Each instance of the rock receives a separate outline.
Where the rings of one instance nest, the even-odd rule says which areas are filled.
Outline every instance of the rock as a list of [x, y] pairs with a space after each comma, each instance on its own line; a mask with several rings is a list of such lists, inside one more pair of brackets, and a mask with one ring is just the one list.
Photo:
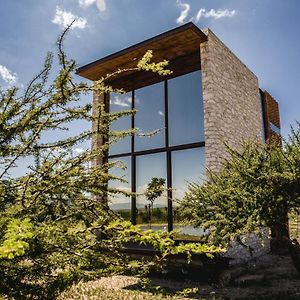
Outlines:
[[236, 268], [229, 269], [222, 272], [219, 276], [218, 280], [218, 284], [222, 287], [228, 286], [232, 284], [235, 278], [239, 276], [244, 273], [245, 273], [245, 269], [241, 267], [234, 267]]
[[265, 283], [266, 279], [265, 275], [251, 275], [248, 274], [240, 276], [234, 280], [234, 284], [240, 286], [241, 286], [260, 285]]

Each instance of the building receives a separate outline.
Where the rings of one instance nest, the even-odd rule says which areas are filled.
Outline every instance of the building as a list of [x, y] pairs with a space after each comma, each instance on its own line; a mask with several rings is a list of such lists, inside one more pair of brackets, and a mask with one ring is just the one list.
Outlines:
[[[123, 118], [112, 125], [112, 130], [121, 130], [138, 127], [140, 131], [139, 135], [125, 138], [110, 148], [108, 160], [122, 160], [128, 167], [123, 176], [129, 182], [121, 187], [141, 194], [152, 177], [166, 178], [167, 194], [156, 201], [154, 205], [157, 219], [163, 219], [169, 230], [173, 230], [173, 222], [176, 217], [176, 199], [182, 197], [188, 182], [201, 181], [205, 176], [205, 169], [219, 170], [226, 155], [225, 142], [234, 147], [239, 147], [243, 140], [255, 139], [264, 141], [280, 134], [280, 122], [278, 104], [268, 92], [260, 90], [257, 77], [216, 36], [211, 30], [207, 29], [202, 31], [192, 23], [188, 23], [86, 65], [77, 70], [79, 75], [91, 80], [96, 80], [119, 69], [134, 67], [147, 50], [153, 50], [154, 61], [168, 60], [172, 74], [164, 77], [148, 72], [129, 72], [112, 77], [106, 82], [116, 88], [123, 88], [127, 93], [123, 95], [93, 95], [93, 105], [104, 103], [111, 112], [126, 109], [137, 109], [138, 111], [134, 117]], [[146, 199], [141, 196], [130, 198], [115, 198], [112, 202], [112, 207], [128, 216], [134, 224], [147, 222]], [[157, 134], [151, 138], [144, 137], [143, 133], [158, 130]], [[102, 145], [101, 137], [93, 141], [93, 146]], [[121, 175], [119, 169], [116, 174]]]

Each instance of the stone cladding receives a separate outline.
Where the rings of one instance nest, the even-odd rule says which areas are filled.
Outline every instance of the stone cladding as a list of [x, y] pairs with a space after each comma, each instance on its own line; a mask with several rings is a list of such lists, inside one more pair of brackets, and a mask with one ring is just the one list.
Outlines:
[[228, 156], [224, 142], [235, 148], [239, 148], [243, 140], [256, 139], [262, 141], [263, 137], [262, 126], [263, 122], [262, 119], [261, 106], [259, 92], [258, 79], [208, 28], [204, 30], [208, 37], [208, 41], [200, 44], [203, 92], [206, 157], [206, 165], [208, 169], [216, 171], [220, 170], [223, 160]]

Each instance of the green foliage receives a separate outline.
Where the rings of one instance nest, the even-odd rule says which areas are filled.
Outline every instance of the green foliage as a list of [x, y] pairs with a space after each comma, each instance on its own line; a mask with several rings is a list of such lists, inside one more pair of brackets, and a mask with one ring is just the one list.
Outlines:
[[146, 211], [147, 212], [150, 225], [150, 229], [151, 228], [151, 224], [153, 212], [154, 208], [153, 207], [155, 200], [162, 195], [162, 194], [165, 189], [164, 184], [165, 186], [165, 180], [166, 179], [162, 178], [153, 177], [150, 182], [147, 186], [146, 190], [144, 194], [146, 198], [150, 203], [149, 205], [145, 207]]
[[2, 246], [0, 246], [0, 259], [3, 258], [12, 259], [18, 256], [24, 255], [29, 248], [29, 243], [26, 241], [32, 239], [34, 235], [32, 231], [32, 225], [29, 219], [27, 218], [23, 220], [13, 219], [8, 223]]
[[[107, 206], [107, 193], [121, 193], [113, 189], [107, 190], [107, 181], [112, 180], [124, 180], [108, 173], [117, 163], [108, 163], [89, 167], [90, 162], [102, 157], [107, 151], [110, 144], [129, 134], [135, 134], [134, 130], [119, 132], [109, 131], [110, 124], [122, 116], [132, 115], [135, 111], [128, 111], [116, 113], [107, 113], [103, 105], [92, 108], [90, 104], [82, 104], [81, 96], [88, 93], [123, 92], [106, 85], [105, 81], [116, 73], [126, 72], [129, 70], [119, 70], [95, 82], [91, 85], [73, 80], [77, 64], [65, 55], [63, 41], [68, 28], [58, 40], [58, 61], [60, 68], [56, 75], [52, 68], [53, 54], [48, 54], [43, 68], [21, 92], [14, 87], [0, 93], [0, 276], [0, 293], [20, 299], [52, 299], [65, 287], [75, 281], [122, 270], [126, 268], [128, 261], [123, 255], [108, 256], [106, 252], [112, 252], [121, 247], [122, 241], [109, 224], [118, 218]], [[107, 136], [109, 142], [96, 149], [87, 149], [79, 154], [74, 154], [73, 149], [82, 146], [84, 142], [90, 143], [91, 137]], [[142, 69], [162, 73], [166, 63], [162, 64], [151, 63], [147, 52], [143, 63], [133, 69], [137, 71]], [[77, 121], [96, 124], [92, 129], [80, 132], [74, 136], [66, 133]], [[34, 156], [36, 160], [17, 179], [11, 175], [14, 167], [21, 165], [24, 158], [28, 164]], [[50, 130], [56, 139], [49, 141], [44, 138]], [[55, 80], [49, 82], [50, 74]]]
[[181, 204], [186, 215], [188, 215], [193, 225], [209, 230], [208, 241], [216, 245], [226, 245], [234, 239], [245, 245], [244, 236], [250, 232], [255, 232], [260, 236], [262, 227], [282, 228], [286, 226], [288, 212], [299, 210], [300, 206], [300, 136], [299, 131], [293, 131], [289, 139], [282, 148], [275, 142], [264, 145], [254, 142], [245, 143], [242, 149], [238, 151], [227, 146], [230, 158], [224, 163], [223, 170], [219, 173], [210, 172], [209, 180], [204, 185], [190, 184], [187, 192]]
[[187, 256], [188, 262], [190, 262], [193, 254], [202, 254], [210, 258], [211, 258], [224, 252], [223, 248], [203, 243], [179, 243], [177, 246], [174, 236], [176, 235], [176, 231], [170, 232], [164, 231], [142, 230], [137, 226], [132, 225], [130, 222], [126, 222], [118, 220], [114, 221], [116, 222], [111, 223], [107, 226], [107, 230], [112, 230], [118, 234], [114, 238], [114, 240], [139, 243], [141, 245], [150, 245], [156, 250], [160, 250], [160, 255], [159, 260], [163, 260], [175, 254], [183, 254]]
[[148, 50], [143, 57], [138, 63], [137, 66], [139, 70], [151, 71], [160, 75], [168, 75], [172, 74], [172, 71], [168, 70], [167, 70], [164, 68], [168, 65], [168, 61], [166, 60], [156, 63], [151, 61], [153, 57], [153, 52], [152, 50]]
[[159, 197], [160, 197], [165, 189], [164, 187], [165, 183], [165, 179], [163, 178], [161, 178], [153, 177], [150, 182], [147, 186], [147, 188], [145, 192], [145, 196], [147, 199], [147, 200], [151, 202], [151, 203], [153, 207], [153, 202]]
[[[117, 132], [109, 130], [111, 123], [123, 116], [133, 115], [134, 111], [108, 113], [103, 105], [94, 106], [93, 111], [91, 105], [81, 103], [81, 96], [88, 93], [123, 92], [105, 84], [108, 78], [121, 72], [145, 70], [164, 75], [170, 74], [169, 70], [164, 69], [168, 62], [156, 63], [150, 62], [153, 55], [149, 50], [135, 68], [117, 71], [95, 82], [91, 85], [73, 80], [76, 67], [75, 62], [67, 58], [63, 49], [63, 41], [68, 28], [58, 40], [58, 61], [60, 68], [57, 74], [52, 74], [53, 54], [48, 54], [43, 68], [21, 92], [15, 87], [0, 93], [0, 258], [0, 293], [19, 299], [53, 299], [67, 286], [81, 279], [89, 279], [123, 271], [130, 267], [141, 272], [157, 262], [134, 262], [119, 251], [127, 241], [149, 244], [163, 253], [158, 261], [172, 254], [185, 252], [189, 258], [192, 253], [203, 253], [209, 256], [220, 252], [219, 248], [208, 248], [204, 245], [175, 246], [172, 234], [165, 232], [142, 231], [128, 223], [123, 223], [115, 213], [109, 210], [107, 202], [108, 193], [127, 193], [111, 188], [107, 188], [109, 180], [125, 181], [108, 172], [118, 163], [106, 163], [89, 167], [91, 161], [99, 160], [106, 154], [110, 144], [129, 134], [134, 134], [135, 130]], [[106, 137], [107, 142], [95, 149], [87, 149], [79, 154], [73, 154], [73, 148], [100, 136]], [[80, 132], [74, 136], [64, 133], [78, 121], [94, 125], [91, 130]], [[18, 178], [11, 175], [13, 168], [21, 164], [23, 159], [31, 161], [34, 156], [36, 160]], [[152, 200], [161, 194], [162, 181], [158, 180], [149, 191]], [[56, 139], [50, 141], [44, 139], [50, 130]], [[54, 75], [54, 81], [48, 82], [50, 75]]]

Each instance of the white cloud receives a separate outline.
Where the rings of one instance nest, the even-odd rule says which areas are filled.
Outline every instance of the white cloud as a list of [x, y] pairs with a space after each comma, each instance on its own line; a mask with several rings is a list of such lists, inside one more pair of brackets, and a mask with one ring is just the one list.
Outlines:
[[218, 19], [226, 17], [232, 17], [236, 15], [236, 11], [234, 10], [230, 11], [227, 9], [222, 9], [224, 10], [218, 9], [219, 10], [211, 9], [208, 11], [205, 10], [207, 9], [201, 8], [198, 12], [194, 20], [194, 18], [191, 19], [196, 21], [194, 22], [200, 22], [198, 21], [202, 18], [209, 18]]
[[99, 11], [102, 12], [106, 11], [106, 1], [104, 0], [79, 0], [79, 4], [80, 6], [85, 8], [90, 6], [94, 4], [95, 2], [96, 4], [96, 5]]
[[79, 5], [82, 7], [88, 7], [95, 3], [97, 1], [95, 0], [79, 0]]
[[158, 111], [158, 113], [160, 116], [164, 116], [164, 113], [162, 111]]
[[82, 148], [76, 148], [75, 147], [74, 152], [78, 154], [81, 154], [86, 151]]
[[96, 5], [98, 9], [100, 12], [104, 12], [106, 9], [106, 4], [105, 0], [97, 0], [96, 3]]
[[187, 17], [190, 10], [190, 5], [187, 3], [183, 3], [179, 0], [176, 1], [177, 5], [181, 10], [180, 16], [176, 19], [176, 23], [178, 24], [182, 24], [186, 21], [185, 20]]
[[122, 107], [131, 107], [132, 100], [131, 97], [125, 97], [127, 98], [116, 96], [114, 96], [111, 100], [110, 102], [112, 105], [116, 105]]
[[17, 82], [17, 74], [16, 74], [11, 71], [6, 67], [2, 65], [0, 65], [0, 76], [5, 82], [9, 84], [13, 84]]
[[52, 23], [56, 24], [62, 27], [62, 28], [66, 28], [69, 25], [74, 21], [74, 22], [72, 25], [72, 29], [77, 28], [82, 29], [86, 28], [87, 24], [87, 20], [85, 18], [79, 17], [70, 12], [66, 11], [58, 6], [57, 5], [55, 15], [52, 21]]
[[[218, 19], [226, 17], [232, 17], [236, 15], [236, 11], [235, 10], [221, 9], [216, 10], [214, 9], [206, 10], [205, 8], [201, 8], [200, 10], [199, 8], [197, 15], [190, 18], [190, 21], [195, 21], [196, 23], [200, 21], [200, 19], [205, 18], [209, 18]], [[177, 6], [181, 9], [180, 15], [176, 20], [177, 25], [178, 24], [183, 24], [185, 23], [189, 13], [191, 6], [187, 3], [182, 3], [181, 0], [177, 0], [176, 2]]]

